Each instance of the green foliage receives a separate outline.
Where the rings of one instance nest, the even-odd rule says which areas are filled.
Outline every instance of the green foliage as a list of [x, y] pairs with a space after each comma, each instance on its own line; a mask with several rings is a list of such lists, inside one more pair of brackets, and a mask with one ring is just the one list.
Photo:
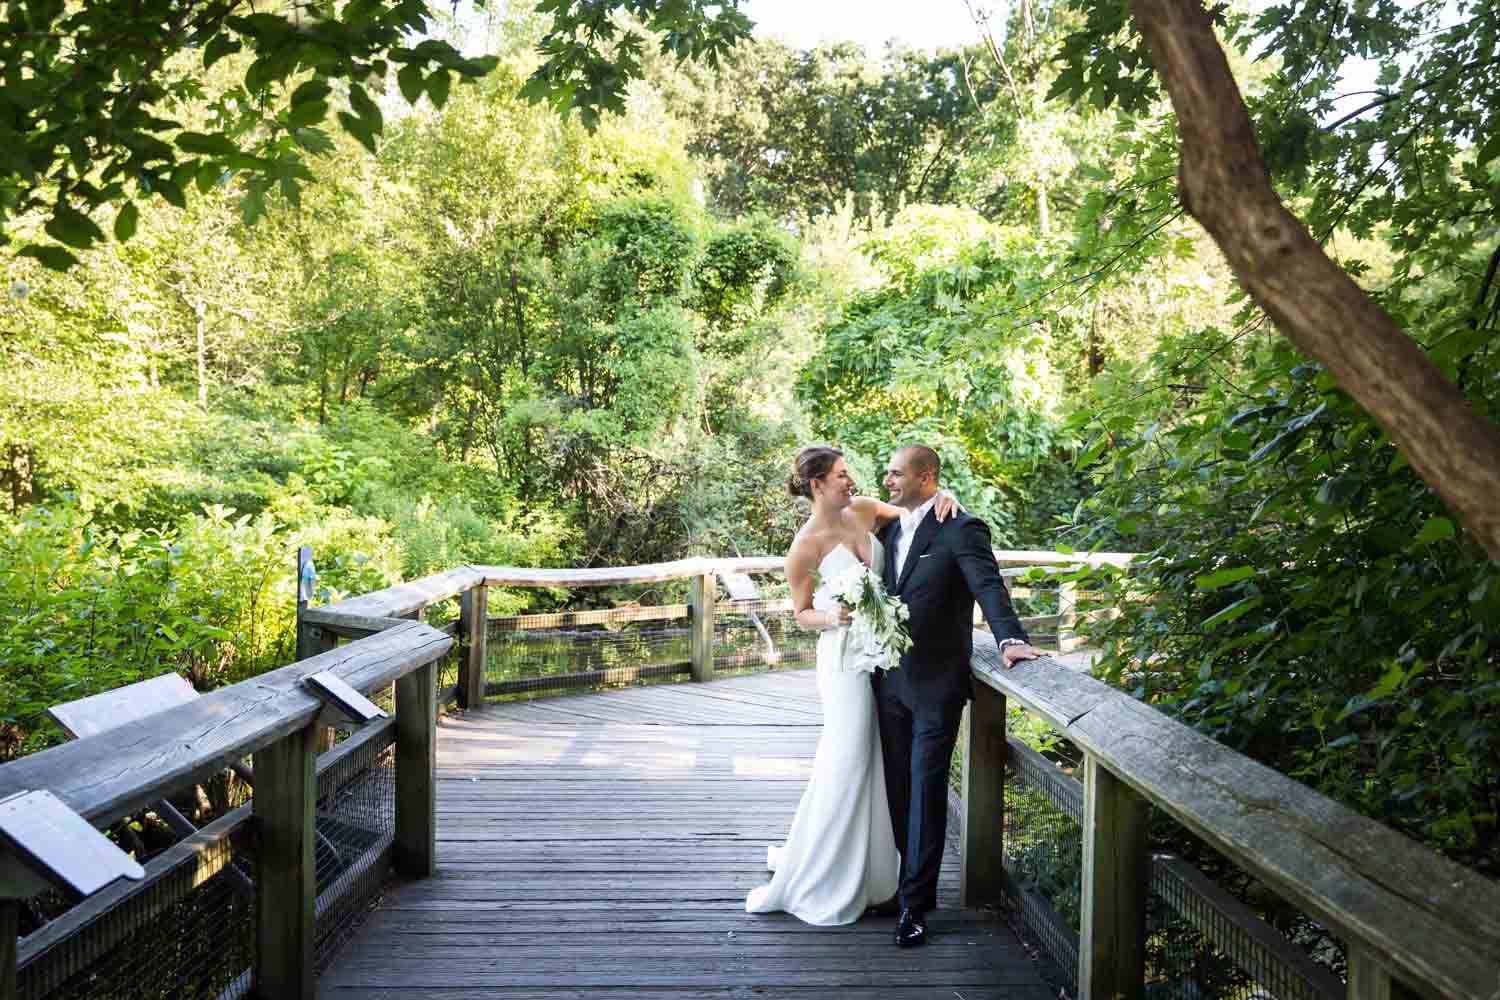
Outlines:
[[[235, 1], [200, 10], [111, 2], [71, 7], [54, 0], [25, 0], [10, 5], [0, 43], [4, 82], [0, 96], [0, 241], [8, 242], [27, 215], [43, 213], [49, 243], [31, 243], [20, 251], [52, 268], [65, 269], [78, 260], [70, 250], [85, 250], [107, 238], [89, 212], [109, 204], [120, 208], [113, 231], [122, 242], [137, 230], [137, 202], [157, 199], [182, 209], [192, 186], [205, 193], [237, 175], [243, 183], [242, 207], [248, 221], [259, 216], [272, 189], [295, 203], [312, 175], [304, 151], [322, 152], [332, 147], [321, 127], [330, 110], [336, 80], [347, 94], [348, 109], [336, 112], [342, 128], [373, 152], [384, 116], [364, 85], [399, 65], [401, 90], [413, 101], [424, 92], [440, 107], [447, 98], [452, 76], [479, 77], [495, 65], [493, 57], [465, 58], [448, 43], [430, 37], [409, 46], [407, 40], [427, 34], [431, 20], [425, 4], [369, 2], [302, 6], [289, 13], [254, 11]], [[237, 83], [212, 93], [204, 89], [202, 76], [227, 57], [243, 75]]]
[[[739, 40], [748, 37], [752, 24], [738, 9], [739, 0], [543, 0], [535, 7], [538, 13], [551, 16], [551, 25], [538, 46], [544, 58], [521, 91], [531, 101], [547, 101], [564, 114], [577, 109], [586, 128], [596, 129], [604, 112], [623, 113], [627, 84], [643, 75], [642, 57], [648, 42], [646, 32], [655, 33], [660, 54], [673, 56], [677, 61], [700, 60], [715, 67], [725, 52]], [[633, 21], [627, 21], [617, 15], [622, 12]]]
[[742, 42], [717, 70], [691, 65], [678, 74], [661, 65], [652, 76], [673, 109], [692, 125], [688, 148], [706, 161], [710, 206], [727, 217], [761, 212], [808, 221], [838, 210], [847, 194], [858, 217], [887, 219], [907, 203], [943, 203], [954, 199], [969, 144], [982, 142], [989, 123], [985, 113], [995, 100], [999, 83], [997, 70], [976, 58], [977, 51], [925, 54], [898, 47], [877, 58], [848, 43], [827, 45], [801, 53], [773, 40]]
[[235, 681], [291, 659], [295, 597], [287, 556], [301, 542], [318, 548], [325, 595], [360, 592], [394, 582], [393, 566], [367, 547], [381, 542], [368, 525], [325, 510], [308, 529], [291, 533], [271, 514], [234, 516], [221, 507], [185, 519], [175, 531], [115, 531], [78, 504], [32, 508], [0, 529], [0, 593], [8, 610], [0, 625], [0, 657], [8, 666], [0, 685], [0, 756], [9, 757], [34, 750], [59, 736], [42, 717], [45, 708], [169, 671], [183, 673], [200, 691]]
[[[921, 208], [904, 211], [886, 236], [867, 245], [872, 259], [889, 277], [887, 287], [855, 299], [841, 320], [824, 329], [822, 349], [803, 368], [797, 388], [821, 435], [855, 452], [855, 469], [869, 482], [894, 449], [919, 440], [937, 449], [943, 460], [945, 481], [970, 509], [990, 523], [997, 546], [1036, 541], [1050, 519], [1027, 519], [1028, 479], [1056, 462], [1072, 442], [1059, 413], [1060, 382], [1050, 369], [1046, 329], [1032, 317], [1007, 316], [1018, 286], [1037, 279], [1027, 269], [1039, 266], [1034, 243], [1025, 234], [995, 230], [974, 214], [955, 209]], [[1053, 479], [1046, 485], [1069, 487]]]
[[1493, 761], [1500, 758], [1500, 678], [1495, 651], [1500, 631], [1500, 571], [1470, 539], [1458, 535], [1443, 507], [1364, 412], [1352, 405], [1321, 371], [1283, 349], [1258, 360], [1254, 383], [1205, 393], [1179, 419], [1140, 427], [1126, 418], [1100, 434], [1109, 440], [1111, 457], [1081, 515], [1079, 541], [1117, 544], [1146, 553], [1136, 573], [1115, 579], [1111, 591], [1128, 609], [1122, 619], [1095, 625], [1091, 635], [1109, 650], [1103, 674], [1196, 727], [1488, 872], [1500, 865], [1493, 847], [1500, 793]]

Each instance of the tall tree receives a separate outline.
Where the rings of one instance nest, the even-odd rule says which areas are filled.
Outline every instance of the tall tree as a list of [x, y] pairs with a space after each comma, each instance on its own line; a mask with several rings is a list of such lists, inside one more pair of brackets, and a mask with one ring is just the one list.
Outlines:
[[805, 219], [832, 214], [850, 197], [857, 217], [889, 219], [904, 203], [952, 201], [966, 148], [988, 125], [984, 115], [997, 93], [998, 75], [983, 64], [974, 67], [976, 53], [945, 51], [932, 56], [897, 46], [878, 56], [848, 42], [798, 52], [777, 41], [745, 41], [715, 70], [694, 66], [675, 79], [660, 66], [653, 76], [662, 79], [671, 104], [693, 127], [689, 150], [707, 160], [710, 203], [724, 215], [742, 215], [756, 210]]

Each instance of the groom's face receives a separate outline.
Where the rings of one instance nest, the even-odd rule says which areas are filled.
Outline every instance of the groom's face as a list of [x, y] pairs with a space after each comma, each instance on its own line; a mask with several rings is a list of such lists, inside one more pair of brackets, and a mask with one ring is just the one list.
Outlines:
[[930, 476], [916, 473], [912, 468], [908, 453], [900, 450], [889, 461], [883, 481], [890, 503], [910, 509], [914, 509], [921, 505], [934, 491], [930, 484]]

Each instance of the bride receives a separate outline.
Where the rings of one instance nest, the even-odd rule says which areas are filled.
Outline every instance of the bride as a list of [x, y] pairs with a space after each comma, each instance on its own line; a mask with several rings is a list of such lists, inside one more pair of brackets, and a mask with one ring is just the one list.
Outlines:
[[[812, 499], [812, 515], [796, 535], [785, 562], [797, 622], [803, 629], [823, 631], [817, 643], [817, 685], [824, 717], [811, 778], [802, 796], [784, 845], [768, 847], [767, 867], [774, 873], [770, 882], [749, 892], [745, 909], [751, 913], [786, 911], [807, 923], [822, 926], [852, 923], [870, 907], [884, 905], [897, 894], [900, 864], [889, 813], [873, 690], [869, 674], [841, 660], [837, 629], [850, 623], [850, 614], [816, 581], [832, 579], [858, 562], [879, 569], [884, 559], [874, 529], [902, 514], [901, 508], [853, 494], [853, 482], [840, 450], [821, 446], [800, 451], [787, 487], [792, 496]], [[958, 507], [946, 494], [938, 501], [937, 518], [946, 520]]]

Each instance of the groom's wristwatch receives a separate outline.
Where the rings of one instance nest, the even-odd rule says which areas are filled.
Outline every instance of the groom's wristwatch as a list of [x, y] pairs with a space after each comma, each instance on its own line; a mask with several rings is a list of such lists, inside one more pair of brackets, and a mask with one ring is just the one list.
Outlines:
[[997, 651], [1003, 653], [1005, 649], [1012, 645], [1025, 645], [1027, 640], [1014, 637], [1009, 637], [998, 641]]

